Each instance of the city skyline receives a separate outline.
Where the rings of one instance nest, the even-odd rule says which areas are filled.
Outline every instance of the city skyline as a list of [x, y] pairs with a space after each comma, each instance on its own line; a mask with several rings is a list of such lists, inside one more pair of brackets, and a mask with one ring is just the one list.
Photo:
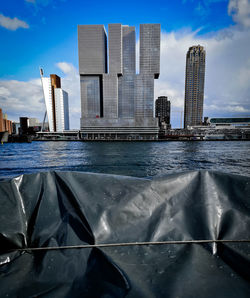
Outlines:
[[[11, 0], [0, 4], [0, 32], [2, 41], [2, 46], [0, 50], [0, 105], [4, 112], [8, 113], [9, 119], [18, 120], [19, 116], [37, 117], [42, 121], [45, 109], [38, 68], [40, 64], [49, 73], [58, 73], [62, 78], [62, 88], [68, 91], [70, 98], [70, 114], [71, 128], [79, 128], [80, 108], [80, 88], [78, 72], [77, 43], [77, 24], [104, 24], [107, 31], [107, 23], [121, 23], [135, 26], [137, 32], [139, 23], [160, 23], [162, 28], [161, 41], [161, 76], [155, 84], [155, 99], [159, 96], [167, 96], [171, 101], [171, 121], [174, 127], [179, 127], [181, 113], [184, 109], [185, 69], [185, 57], [187, 49], [193, 45], [200, 44], [204, 46], [207, 53], [204, 116], [216, 117], [248, 116], [250, 112], [249, 96], [250, 64], [250, 55], [248, 50], [250, 45], [250, 21], [247, 12], [250, 6], [250, 2], [245, 0], [233, 1], [201, 1], [197, 2], [189, 0], [183, 0], [152, 5], [147, 2], [130, 4], [134, 11], [129, 10], [129, 6], [124, 8], [100, 2], [101, 11], [96, 13], [91, 3], [83, 4], [78, 1], [51, 1], [47, 0], [17, 1]], [[137, 33], [136, 40], [136, 55], [139, 56], [139, 37]], [[136, 69], [137, 73], [140, 67], [137, 63]], [[67, 14], [67, 22], [63, 21]], [[17, 56], [14, 51], [19, 51]]]

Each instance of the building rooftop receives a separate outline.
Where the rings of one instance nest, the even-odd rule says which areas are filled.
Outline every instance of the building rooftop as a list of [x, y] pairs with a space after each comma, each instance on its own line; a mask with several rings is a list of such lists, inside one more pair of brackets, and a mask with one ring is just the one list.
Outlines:
[[236, 123], [234, 124], [239, 123], [249, 123], [250, 125], [250, 117], [237, 117], [233, 118], [235, 117], [230, 118], [224, 117], [226, 118], [209, 118], [209, 122], [212, 124], [226, 124], [233, 123], [231, 124]]

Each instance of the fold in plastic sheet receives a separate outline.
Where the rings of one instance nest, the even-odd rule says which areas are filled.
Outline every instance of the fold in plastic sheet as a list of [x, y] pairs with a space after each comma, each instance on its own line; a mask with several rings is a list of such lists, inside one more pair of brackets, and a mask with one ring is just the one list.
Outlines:
[[79, 248], [37, 251], [17, 250], [34, 247], [74, 246], [88, 244], [169, 241], [202, 240], [235, 240], [250, 239], [250, 178], [207, 171], [195, 171], [186, 173], [146, 179], [109, 175], [72, 172], [54, 172], [26, 175], [0, 182], [0, 277], [0, 297], [168, 297], [250, 297], [250, 242], [217, 243], [173, 244], [88, 248]]

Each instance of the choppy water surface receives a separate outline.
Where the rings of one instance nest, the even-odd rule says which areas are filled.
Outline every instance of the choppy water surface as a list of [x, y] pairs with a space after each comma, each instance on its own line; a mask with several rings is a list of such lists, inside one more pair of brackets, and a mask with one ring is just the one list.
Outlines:
[[191, 142], [83, 142], [36, 142], [19, 144], [17, 143], [9, 143], [0, 146], [0, 179], [16, 176], [20, 174], [54, 170], [61, 171], [75, 171], [94, 172], [144, 177], [185, 171], [189, 170], [206, 169], [214, 170], [250, 176], [250, 142], [243, 142], [239, 141], [229, 142], [202, 142], [195, 141]]

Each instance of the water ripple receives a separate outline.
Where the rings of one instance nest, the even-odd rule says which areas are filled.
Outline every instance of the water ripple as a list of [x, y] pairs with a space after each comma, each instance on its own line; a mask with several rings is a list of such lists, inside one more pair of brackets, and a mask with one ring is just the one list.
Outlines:
[[234, 141], [236, 142], [213, 142], [208, 142], [109, 142], [85, 142], [33, 142], [30, 144], [5, 144], [0, 147], [0, 179], [14, 177], [21, 174], [53, 170], [94, 172], [144, 177], [179, 172], [189, 170], [206, 169], [250, 176], [250, 142]]

